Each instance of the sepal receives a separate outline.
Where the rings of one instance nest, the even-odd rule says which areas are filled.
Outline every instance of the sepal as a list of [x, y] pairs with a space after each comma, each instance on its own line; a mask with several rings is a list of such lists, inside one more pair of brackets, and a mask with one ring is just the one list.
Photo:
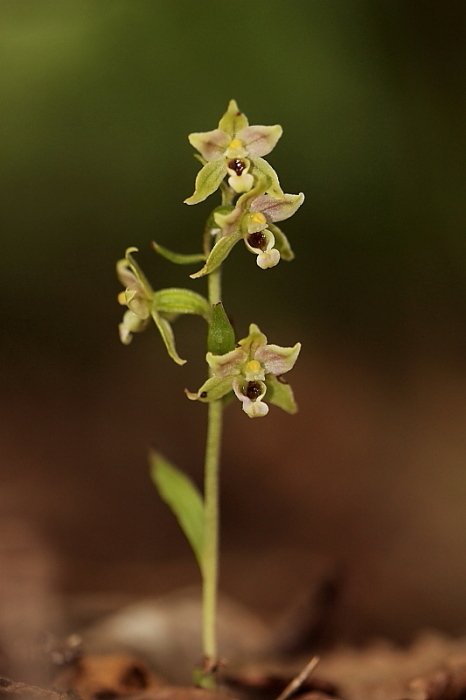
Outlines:
[[262, 158], [254, 158], [252, 162], [252, 173], [256, 178], [263, 177], [266, 179], [267, 185], [267, 192], [272, 196], [278, 199], [283, 199], [285, 196], [279, 182], [277, 174], [270, 164]]
[[192, 393], [185, 389], [185, 395], [191, 400], [198, 400], [202, 402], [211, 402], [222, 398], [230, 392], [232, 388], [232, 382], [230, 377], [223, 377], [213, 376], [208, 379], [200, 388], [197, 393]]
[[275, 246], [278, 250], [282, 259], [286, 261], [292, 261], [295, 257], [294, 253], [286, 236], [281, 229], [277, 226], [269, 223], [268, 226], [269, 230], [273, 233], [275, 240]]
[[179, 356], [176, 350], [175, 341], [173, 331], [169, 320], [160, 315], [157, 310], [153, 305], [151, 315], [159, 331], [167, 351], [169, 355], [177, 364], [182, 365], [187, 362]]
[[195, 185], [195, 191], [190, 197], [184, 200], [186, 204], [193, 205], [203, 201], [218, 188], [223, 179], [227, 173], [226, 161], [222, 158], [207, 163], [199, 172], [196, 178]]
[[267, 400], [272, 404], [277, 406], [289, 414], [295, 414], [298, 409], [291, 386], [285, 382], [279, 377], [272, 375], [266, 375], [265, 382], [267, 389]]
[[245, 128], [248, 127], [249, 123], [246, 115], [239, 110], [236, 100], [232, 99], [228, 105], [227, 110], [220, 120], [218, 126], [219, 129], [227, 133], [232, 138], [240, 131]]
[[193, 279], [198, 278], [210, 273], [219, 267], [229, 254], [234, 246], [242, 237], [240, 232], [237, 231], [219, 239], [212, 249], [203, 268], [196, 273], [189, 276]]

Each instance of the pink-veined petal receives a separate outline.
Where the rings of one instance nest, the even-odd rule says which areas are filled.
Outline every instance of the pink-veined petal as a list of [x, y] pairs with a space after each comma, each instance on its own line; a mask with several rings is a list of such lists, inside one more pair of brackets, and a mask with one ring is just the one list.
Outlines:
[[247, 359], [247, 354], [242, 347], [238, 347], [223, 355], [215, 355], [212, 353], [208, 352], [206, 356], [206, 360], [215, 376], [219, 377], [236, 376], [241, 372], [241, 367]]
[[277, 143], [283, 132], [281, 125], [267, 126], [257, 125], [255, 126], [248, 126], [237, 133], [235, 136], [243, 142], [248, 152], [251, 156], [260, 157], [264, 156], [271, 152]]
[[295, 363], [299, 354], [302, 345], [298, 343], [293, 347], [282, 347], [272, 344], [259, 347], [254, 356], [263, 366], [267, 374], [278, 375], [283, 374], [291, 370]]
[[297, 195], [285, 194], [283, 199], [278, 199], [266, 194], [260, 196], [253, 200], [250, 206], [250, 212], [259, 212], [265, 215], [270, 222], [282, 221], [292, 216], [302, 204], [304, 200], [304, 194], [301, 193]]
[[195, 149], [199, 151], [204, 159], [209, 162], [223, 157], [225, 151], [228, 147], [231, 139], [229, 135], [220, 129], [216, 129], [211, 131], [191, 133], [188, 137], [190, 143]]
[[236, 206], [233, 210], [226, 214], [220, 213], [221, 212], [214, 213], [214, 219], [216, 224], [221, 228], [222, 232], [222, 236], [226, 236], [232, 234], [238, 229], [239, 221], [244, 212], [241, 207]]

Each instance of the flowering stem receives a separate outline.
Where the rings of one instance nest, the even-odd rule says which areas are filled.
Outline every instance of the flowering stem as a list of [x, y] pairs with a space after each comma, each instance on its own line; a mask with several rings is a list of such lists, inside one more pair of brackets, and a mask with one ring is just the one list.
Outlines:
[[[203, 619], [202, 623], [203, 635], [203, 650], [205, 662], [204, 673], [204, 686], [213, 686], [212, 674], [215, 670], [217, 659], [216, 623], [218, 576], [219, 526], [219, 463], [221, 443], [223, 408], [222, 399], [208, 403], [208, 421], [205, 460], [204, 483], [204, 547], [202, 576], [203, 580]], [[210, 304], [213, 305], [221, 301], [221, 266], [208, 276], [208, 296]]]
[[217, 589], [218, 581], [218, 554], [219, 506], [218, 489], [219, 481], [218, 477], [222, 422], [222, 404], [221, 399], [210, 403], [208, 407], [208, 425], [205, 462], [205, 488], [204, 492], [205, 504], [205, 529], [203, 571], [203, 649], [207, 673], [215, 667], [217, 656], [216, 629]]

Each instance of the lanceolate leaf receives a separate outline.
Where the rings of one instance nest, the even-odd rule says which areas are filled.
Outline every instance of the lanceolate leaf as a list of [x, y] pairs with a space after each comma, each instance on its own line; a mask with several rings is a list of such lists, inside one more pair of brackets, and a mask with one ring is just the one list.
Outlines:
[[193, 314], [202, 316], [209, 322], [211, 315], [211, 306], [203, 296], [189, 289], [177, 288], [166, 288], [155, 293], [153, 297], [153, 304], [159, 313], [174, 315], [183, 314]]
[[205, 261], [206, 257], [202, 254], [179, 254], [172, 251], [164, 247], [153, 241], [152, 246], [157, 253], [166, 259], [176, 264], [193, 264]]
[[169, 462], [159, 453], [151, 451], [149, 456], [151, 477], [162, 499], [170, 508], [176, 517], [195, 555], [202, 573], [203, 565], [204, 539], [204, 509], [202, 497], [191, 479]]

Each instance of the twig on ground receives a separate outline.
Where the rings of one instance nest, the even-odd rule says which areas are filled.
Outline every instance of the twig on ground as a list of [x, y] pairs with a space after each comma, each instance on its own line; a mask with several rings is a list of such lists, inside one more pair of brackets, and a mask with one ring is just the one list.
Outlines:
[[299, 689], [301, 685], [305, 682], [311, 673], [316, 667], [320, 660], [318, 656], [313, 656], [311, 659], [302, 670], [285, 688], [276, 700], [288, 700], [289, 697]]

